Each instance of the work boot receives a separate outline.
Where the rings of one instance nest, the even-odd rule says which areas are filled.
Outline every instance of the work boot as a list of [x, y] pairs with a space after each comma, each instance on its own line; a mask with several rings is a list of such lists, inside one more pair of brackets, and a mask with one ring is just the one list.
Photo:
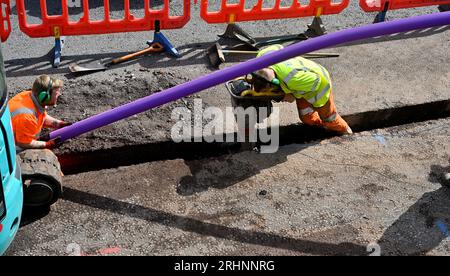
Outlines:
[[300, 116], [300, 119], [304, 124], [312, 126], [322, 126], [323, 124], [323, 123], [318, 113], [319, 112], [313, 111], [315, 112], [306, 115]]
[[335, 120], [334, 120], [331, 122], [323, 122], [323, 126], [327, 129], [331, 131], [334, 131], [342, 135], [349, 134], [353, 134], [353, 132], [352, 130], [344, 119], [338, 114], [337, 113]]

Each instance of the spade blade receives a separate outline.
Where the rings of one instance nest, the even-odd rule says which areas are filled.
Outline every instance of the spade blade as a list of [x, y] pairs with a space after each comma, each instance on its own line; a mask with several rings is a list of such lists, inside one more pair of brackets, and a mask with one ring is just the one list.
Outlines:
[[99, 61], [95, 61], [93, 62], [92, 62], [84, 64], [79, 64], [73, 63], [69, 65], [69, 69], [72, 73], [100, 71], [106, 70], [108, 66], [106, 65], [108, 64], [104, 64]]

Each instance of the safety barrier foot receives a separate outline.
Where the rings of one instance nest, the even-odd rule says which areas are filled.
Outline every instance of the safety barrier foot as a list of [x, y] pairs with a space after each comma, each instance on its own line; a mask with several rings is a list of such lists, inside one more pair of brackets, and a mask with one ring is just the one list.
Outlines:
[[377, 23], [384, 22], [386, 19], [386, 15], [389, 8], [389, 1], [386, 1], [386, 2], [382, 11], [379, 12], [376, 16], [373, 23]]
[[53, 66], [54, 68], [58, 68], [61, 62], [62, 50], [64, 48], [65, 38], [63, 35], [62, 37], [56, 38], [55, 39], [55, 44], [53, 52], [54, 52], [53, 62]]
[[316, 36], [318, 36], [326, 34], [326, 29], [321, 19], [322, 18], [317, 16], [315, 17], [314, 18], [312, 24], [307, 25], [308, 28], [306, 32], [305, 33], [306, 35], [311, 37]]
[[147, 41], [147, 44], [150, 46], [155, 43], [159, 43], [160, 44], [164, 47], [164, 51], [168, 52], [171, 55], [178, 58], [180, 55], [177, 50], [164, 35], [163, 33], [159, 32], [155, 32], [153, 41]]
[[382, 11], [378, 13], [375, 18], [373, 23], [377, 23], [384, 22], [386, 17], [386, 14], [387, 12]]
[[178, 51], [171, 43], [164, 34], [160, 32], [160, 23], [159, 21], [155, 21], [155, 30], [154, 37], [153, 41], [150, 40], [146, 43], [150, 46], [154, 44], [155, 43], [159, 43], [165, 49], [163, 50], [167, 52], [171, 55], [177, 58], [181, 56], [180, 55]]
[[251, 44], [255, 44], [256, 40], [239, 26], [238, 25], [234, 23], [230, 23], [229, 25], [228, 23], [226, 30], [224, 34], [218, 36], [222, 38], [235, 39], [239, 40], [243, 42], [247, 42]]

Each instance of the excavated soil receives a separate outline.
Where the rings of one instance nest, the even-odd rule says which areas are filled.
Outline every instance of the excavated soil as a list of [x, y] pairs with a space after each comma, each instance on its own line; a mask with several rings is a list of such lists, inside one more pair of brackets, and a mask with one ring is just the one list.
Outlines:
[[[106, 80], [70, 80], [65, 84], [63, 94], [59, 100], [57, 107], [48, 111], [49, 115], [71, 122], [76, 122], [119, 106], [164, 90], [187, 81], [188, 79], [176, 76], [171, 72], [156, 70], [144, 78], [136, 78], [131, 72], [120, 77], [116, 77], [114, 81]], [[100, 149], [106, 149], [121, 146], [144, 144], [158, 140], [166, 140], [170, 138], [170, 131], [173, 124], [171, 117], [172, 110], [177, 107], [185, 107], [193, 111], [194, 104], [193, 100], [200, 97], [193, 95], [117, 122], [71, 140], [58, 149], [56, 153], [90, 151]]]

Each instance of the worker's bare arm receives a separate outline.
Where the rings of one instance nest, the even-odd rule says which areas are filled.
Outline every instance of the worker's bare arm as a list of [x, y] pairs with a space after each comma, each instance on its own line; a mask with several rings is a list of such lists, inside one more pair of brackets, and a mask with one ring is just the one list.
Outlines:
[[61, 128], [68, 125], [68, 124], [63, 121], [52, 117], [53, 116], [47, 115], [46, 116], [44, 122], [44, 127], [47, 128], [56, 129]]
[[28, 144], [21, 143], [17, 143], [17, 147], [18, 146], [23, 149], [53, 149], [58, 147], [61, 145], [61, 141], [60, 137], [57, 137], [57, 138], [47, 141], [43, 141], [33, 140]]
[[18, 146], [23, 149], [42, 149], [46, 148], [46, 143], [47, 142], [34, 140], [27, 144], [16, 142], [17, 146]]

